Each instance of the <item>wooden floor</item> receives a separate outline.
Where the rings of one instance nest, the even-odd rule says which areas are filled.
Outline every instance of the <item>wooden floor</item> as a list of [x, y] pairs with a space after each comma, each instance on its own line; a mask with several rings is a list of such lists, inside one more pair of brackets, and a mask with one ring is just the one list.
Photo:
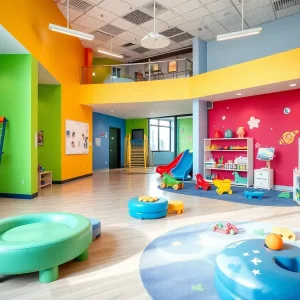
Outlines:
[[[139, 175], [129, 175], [116, 172], [98, 172], [92, 177], [68, 183], [64, 185], [55, 185], [52, 189], [45, 189], [37, 199], [28, 200], [1, 199], [0, 218], [27, 213], [50, 211], [61, 211], [78, 213], [88, 217], [100, 218], [102, 225], [102, 234], [101, 238], [93, 242], [89, 252], [89, 260], [84, 262], [70, 262], [60, 267], [60, 277], [58, 281], [48, 284], [39, 283], [37, 273], [7, 277], [0, 277], [0, 299], [39, 300], [57, 299], [70, 300], [111, 300], [131, 299], [138, 300], [150, 299], [143, 287], [139, 277], [139, 264], [141, 253], [148, 243], [158, 236], [168, 231], [185, 225], [204, 222], [226, 220], [233, 222], [238, 220], [271, 222], [299, 228], [300, 207], [261, 207], [182, 195], [159, 191], [157, 186], [161, 179], [155, 174]], [[138, 195], [151, 195], [164, 196], [169, 199], [176, 199], [184, 201], [185, 207], [184, 215], [170, 215], [166, 218], [155, 220], [139, 220], [131, 218], [127, 212], [127, 200], [131, 197]]]

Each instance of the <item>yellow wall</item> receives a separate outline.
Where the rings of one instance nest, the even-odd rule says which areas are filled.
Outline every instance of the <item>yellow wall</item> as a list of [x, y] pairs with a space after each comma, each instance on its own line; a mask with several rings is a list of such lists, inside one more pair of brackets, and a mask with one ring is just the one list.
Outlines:
[[81, 86], [81, 92], [85, 95], [89, 95], [89, 97], [82, 97], [83, 101], [82, 104], [90, 105], [99, 103], [146, 102], [153, 101], [180, 100], [198, 98], [230, 92], [249, 88], [287, 81], [300, 78], [300, 68], [295, 68], [295, 62], [300, 62], [300, 48], [292, 50], [225, 68], [195, 76], [188, 78], [175, 79], [156, 81], [148, 81], [132, 83], [124, 83], [93, 85], [85, 85]]
[[48, 28], [49, 23], [66, 26], [66, 21], [64, 17], [53, 0], [18, 0], [16, 1], [4, 1], [1, 4], [0, 16], [1, 24], [31, 53], [62, 85], [62, 180], [87, 174], [92, 172], [92, 149], [91, 145], [89, 155], [65, 155], [65, 119], [70, 119], [89, 123], [90, 129], [90, 141], [92, 141], [92, 109], [88, 107], [84, 107], [79, 104], [84, 101], [80, 96], [80, 79], [81, 74], [80, 70], [83, 65], [84, 59], [84, 50], [79, 39], [50, 31]]

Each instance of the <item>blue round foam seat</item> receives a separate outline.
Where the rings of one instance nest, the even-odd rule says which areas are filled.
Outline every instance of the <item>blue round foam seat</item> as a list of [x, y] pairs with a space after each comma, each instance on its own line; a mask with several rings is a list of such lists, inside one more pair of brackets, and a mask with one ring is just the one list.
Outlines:
[[158, 201], [154, 202], [144, 202], [138, 201], [138, 197], [132, 197], [128, 202], [129, 215], [135, 218], [142, 219], [153, 219], [165, 217], [167, 214], [168, 206], [168, 202], [167, 200], [163, 198], [159, 198]]
[[92, 225], [93, 239], [93, 240], [101, 236], [101, 222], [97, 219], [93, 218], [89, 218], [90, 221]]
[[285, 299], [294, 300], [299, 299], [300, 291], [300, 248], [293, 245], [285, 243], [281, 251], [274, 251], [266, 247], [263, 239], [253, 239], [251, 240], [239, 241], [229, 245], [219, 253], [216, 259], [215, 276], [215, 287], [221, 299], [222, 300], [237, 299], [250, 300], [281, 300]]

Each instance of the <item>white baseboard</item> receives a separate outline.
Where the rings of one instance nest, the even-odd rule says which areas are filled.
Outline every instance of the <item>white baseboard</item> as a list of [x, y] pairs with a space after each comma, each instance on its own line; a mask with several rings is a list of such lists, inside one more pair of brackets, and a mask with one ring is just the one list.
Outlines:
[[288, 191], [292, 192], [293, 191], [293, 187], [292, 186], [288, 186], [274, 185], [274, 189], [276, 190], [283, 191]]

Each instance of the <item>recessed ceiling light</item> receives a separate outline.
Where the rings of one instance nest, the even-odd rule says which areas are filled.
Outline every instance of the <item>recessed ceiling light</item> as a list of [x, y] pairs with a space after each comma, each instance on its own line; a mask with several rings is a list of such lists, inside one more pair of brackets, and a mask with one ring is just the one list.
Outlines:
[[298, 85], [295, 83], [289, 85], [290, 87], [294, 87]]
[[112, 109], [111, 112], [114, 112]]
[[240, 96], [242, 95], [242, 93], [238, 93], [235, 95]]

